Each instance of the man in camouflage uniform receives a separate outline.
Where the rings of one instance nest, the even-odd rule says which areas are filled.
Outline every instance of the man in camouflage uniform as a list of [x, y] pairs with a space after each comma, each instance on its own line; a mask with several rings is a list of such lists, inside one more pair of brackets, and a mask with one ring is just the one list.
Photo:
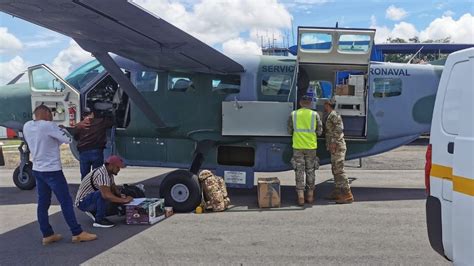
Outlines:
[[205, 206], [205, 209], [211, 209], [214, 211], [225, 211], [230, 204], [230, 201], [223, 178], [214, 175], [211, 171], [207, 170], [203, 170], [199, 175], [199, 180], [203, 189]]
[[346, 151], [346, 144], [344, 138], [343, 128], [344, 128], [341, 116], [334, 110], [336, 103], [334, 100], [329, 100], [324, 103], [324, 108], [327, 115], [327, 119], [325, 125], [326, 146], [328, 151], [330, 152], [331, 158], [332, 171], [334, 178], [335, 187], [330, 195], [325, 199], [334, 200], [339, 204], [352, 203], [354, 199], [351, 191], [347, 177], [344, 170], [344, 163]]
[[[288, 132], [292, 135], [293, 145], [293, 155], [291, 162], [295, 171], [296, 187], [298, 201], [298, 205], [302, 206], [305, 202], [309, 203], [313, 203], [314, 199], [315, 177], [315, 171], [319, 166], [318, 158], [316, 153], [317, 145], [317, 135], [322, 135], [322, 123], [319, 114], [316, 112], [311, 110], [311, 104], [312, 98], [307, 96], [302, 96], [300, 103], [301, 108], [296, 111], [293, 111], [288, 121]], [[306, 174], [306, 186], [305, 183], [305, 172]]]

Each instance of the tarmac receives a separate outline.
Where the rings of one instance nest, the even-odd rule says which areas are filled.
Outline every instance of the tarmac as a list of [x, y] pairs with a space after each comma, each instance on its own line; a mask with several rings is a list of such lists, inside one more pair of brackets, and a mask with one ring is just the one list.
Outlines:
[[[98, 234], [99, 239], [89, 243], [72, 244], [70, 240], [70, 235], [55, 199], [50, 210], [50, 222], [57, 233], [64, 235], [63, 241], [47, 246], [41, 246], [41, 236], [36, 219], [36, 191], [21, 191], [14, 187], [11, 177], [12, 169], [0, 169], [0, 265], [131, 265], [217, 265], [353, 265], [450, 265], [447, 261], [430, 248], [426, 231], [424, 175], [424, 146], [405, 146], [391, 152], [364, 159], [361, 168], [357, 168], [358, 161], [348, 162], [347, 173], [350, 178], [356, 202], [349, 205], [336, 205], [321, 198], [332, 189], [331, 173], [328, 166], [323, 166], [317, 173], [316, 203], [299, 208], [295, 203], [294, 172], [258, 173], [256, 177], [277, 176], [282, 182], [282, 207], [277, 209], [258, 209], [256, 189], [248, 190], [229, 189], [233, 206], [224, 213], [186, 214], [177, 214], [157, 224], [150, 226], [125, 225], [121, 216], [112, 218], [118, 225], [112, 229], [93, 229], [91, 219], [76, 209], [77, 217], [84, 229]], [[116, 183], [144, 183], [148, 196], [156, 196], [162, 176], [173, 169], [129, 167], [123, 170], [116, 179]], [[64, 170], [70, 184], [71, 195], [75, 196], [80, 178], [78, 168], [68, 168]]]

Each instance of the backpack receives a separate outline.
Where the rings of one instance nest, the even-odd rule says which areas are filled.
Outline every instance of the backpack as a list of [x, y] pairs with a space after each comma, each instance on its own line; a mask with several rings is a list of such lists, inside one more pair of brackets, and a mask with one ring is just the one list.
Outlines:
[[212, 209], [212, 211], [223, 211], [227, 209], [230, 204], [230, 199], [229, 199], [226, 187], [225, 182], [222, 177], [216, 176], [211, 172], [207, 170], [203, 170], [199, 176], [199, 180], [203, 189], [203, 193], [205, 204], [205, 209]]

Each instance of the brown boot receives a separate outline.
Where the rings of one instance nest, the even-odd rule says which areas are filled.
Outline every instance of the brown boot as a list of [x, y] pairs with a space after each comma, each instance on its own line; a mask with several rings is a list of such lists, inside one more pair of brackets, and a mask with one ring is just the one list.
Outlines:
[[304, 196], [304, 191], [302, 190], [298, 190], [297, 192], [297, 196], [298, 200], [297, 201], [299, 206], [304, 206], [305, 201]]
[[314, 190], [310, 189], [309, 188], [306, 192], [306, 199], [305, 197], [306, 203], [312, 204], [314, 201]]
[[47, 245], [58, 241], [62, 239], [62, 236], [59, 234], [53, 234], [53, 235], [46, 237], [42, 239], [42, 243], [43, 245]]
[[72, 242], [75, 243], [91, 241], [97, 239], [97, 235], [93, 234], [84, 231], [77, 235], [72, 237]]
[[337, 199], [339, 195], [340, 193], [341, 195], [341, 190], [338, 188], [334, 188], [331, 193], [327, 196], [324, 197], [324, 199], [333, 201]]
[[348, 189], [342, 189], [342, 193], [340, 194], [336, 200], [336, 203], [339, 204], [349, 204], [353, 202], [354, 200], [353, 194], [352, 193], [350, 189], [351, 188], [346, 188]]

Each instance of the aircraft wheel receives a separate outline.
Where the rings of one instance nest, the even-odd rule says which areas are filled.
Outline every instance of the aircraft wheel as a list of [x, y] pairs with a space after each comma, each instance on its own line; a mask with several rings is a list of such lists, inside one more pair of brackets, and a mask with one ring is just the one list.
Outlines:
[[33, 176], [32, 169], [32, 163], [30, 162], [24, 166], [23, 173], [24, 174], [20, 175], [20, 167], [16, 168], [13, 174], [13, 181], [14, 183], [19, 189], [24, 190], [32, 190], [36, 185], [35, 177]]
[[194, 210], [201, 202], [202, 194], [200, 185], [197, 176], [190, 172], [186, 170], [177, 170], [168, 174], [163, 181], [160, 186], [160, 197], [165, 198], [165, 206], [171, 206], [175, 212], [190, 212]]

